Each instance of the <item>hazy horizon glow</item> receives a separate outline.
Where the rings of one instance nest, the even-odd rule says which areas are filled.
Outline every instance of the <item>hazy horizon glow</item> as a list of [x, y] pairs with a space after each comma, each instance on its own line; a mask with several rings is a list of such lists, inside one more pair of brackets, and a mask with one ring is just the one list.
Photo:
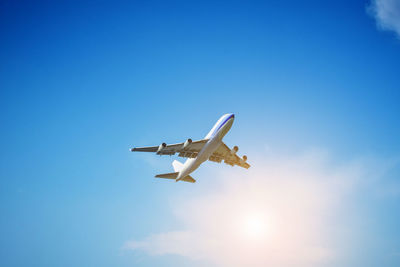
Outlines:
[[[282, 157], [263, 155], [253, 158], [253, 167], [247, 173], [239, 170], [221, 171], [216, 175], [208, 173], [207, 185], [201, 186], [196, 196], [174, 196], [171, 209], [183, 227], [170, 232], [152, 234], [143, 240], [128, 241], [123, 248], [130, 250], [143, 250], [152, 255], [176, 254], [193, 259], [202, 259], [218, 266], [304, 266], [329, 264], [345, 260], [357, 247], [351, 244], [352, 236], [348, 231], [356, 233], [361, 230], [357, 225], [349, 225], [348, 220], [362, 221], [347, 206], [360, 205], [355, 198], [359, 187], [373, 188], [376, 180], [384, 179], [386, 173], [397, 164], [397, 160], [360, 159], [349, 163], [335, 164], [327, 153], [313, 150], [297, 157]], [[208, 190], [204, 186], [215, 187]], [[376, 194], [372, 189], [371, 194]]]

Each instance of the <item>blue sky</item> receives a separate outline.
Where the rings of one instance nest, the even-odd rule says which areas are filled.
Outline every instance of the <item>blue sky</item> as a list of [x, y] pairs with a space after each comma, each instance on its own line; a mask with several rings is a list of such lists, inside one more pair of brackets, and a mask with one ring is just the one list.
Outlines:
[[[279, 226], [280, 219], [275, 219], [275, 234], [258, 241], [244, 241], [231, 252], [240, 254], [242, 247], [257, 247], [252, 264], [286, 266], [399, 266], [400, 262], [400, 183], [399, 179], [400, 125], [400, 41], [399, 2], [392, 0], [378, 0], [372, 3], [368, 1], [172, 1], [124, 2], [106, 1], [58, 2], [2, 1], [0, 5], [0, 116], [1, 120], [0, 187], [0, 266], [232, 266], [225, 244], [230, 242], [233, 235], [217, 222], [232, 199], [250, 199], [257, 187], [262, 204], [255, 213], [268, 214], [301, 222], [297, 228], [292, 225]], [[197, 184], [173, 183], [153, 179], [154, 174], [172, 171], [172, 158], [130, 153], [128, 149], [133, 146], [180, 142], [188, 138], [202, 139], [221, 115], [230, 112], [236, 113], [235, 123], [225, 140], [229, 146], [238, 145], [240, 154], [247, 154], [252, 168], [248, 171], [208, 162], [193, 174]], [[207, 250], [207, 243], [214, 230], [225, 233], [220, 239], [223, 244], [216, 247], [218, 257]], [[283, 256], [270, 261], [262, 256], [274, 250], [276, 244]], [[296, 242], [287, 240], [284, 229], [293, 229]], [[249, 265], [246, 255], [235, 263]], [[214, 221], [216, 229], [211, 230], [206, 221]], [[314, 247], [300, 254], [298, 247]], [[226, 216], [236, 212], [235, 208], [229, 207]], [[279, 191], [275, 199], [263, 198]], [[271, 207], [266, 204], [274, 202], [286, 204]], [[285, 197], [287, 191], [300, 199]], [[296, 236], [297, 232], [308, 232], [306, 236]], [[241, 212], [231, 221], [240, 220]], [[245, 205], [241, 211], [253, 209]], [[292, 262], [283, 261], [291, 255]]]

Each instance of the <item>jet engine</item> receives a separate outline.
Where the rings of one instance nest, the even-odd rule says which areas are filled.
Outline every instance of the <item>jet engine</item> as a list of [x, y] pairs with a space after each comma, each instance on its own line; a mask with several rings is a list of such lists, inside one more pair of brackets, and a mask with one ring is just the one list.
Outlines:
[[233, 155], [237, 153], [239, 148], [237, 147], [239, 146], [235, 146], [231, 149], [230, 153]]
[[188, 138], [190, 139], [188, 139], [184, 142], [183, 147], [184, 150], [192, 143], [192, 139]]
[[157, 151], [157, 155], [158, 154], [168, 145], [166, 143], [162, 143], [162, 145], [161, 143]]
[[244, 154], [242, 158], [243, 162], [246, 162], [247, 160], [247, 156], [245, 155]]

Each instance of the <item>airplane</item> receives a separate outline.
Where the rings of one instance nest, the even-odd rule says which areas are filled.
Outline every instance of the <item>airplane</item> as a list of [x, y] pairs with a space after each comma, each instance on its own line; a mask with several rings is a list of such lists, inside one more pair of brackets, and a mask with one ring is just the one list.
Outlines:
[[236, 165], [247, 169], [251, 166], [247, 162], [247, 156], [239, 157], [237, 154], [238, 150], [238, 146], [234, 146], [231, 150], [222, 140], [223, 138], [231, 128], [235, 117], [235, 114], [225, 114], [219, 119], [207, 135], [202, 140], [192, 141], [192, 139], [188, 139], [182, 143], [168, 145], [165, 143], [160, 144], [159, 146], [131, 148], [130, 151], [135, 152], [154, 152], [158, 155], [173, 155], [179, 152], [178, 156], [188, 158], [185, 163], [181, 163], [180, 161], [174, 160], [172, 164], [175, 172], [155, 175], [156, 178], [175, 179], [176, 182], [181, 181], [193, 183], [197, 181], [189, 175], [194, 171], [204, 162], [208, 160], [220, 163], [223, 161], [227, 164], [232, 166]]

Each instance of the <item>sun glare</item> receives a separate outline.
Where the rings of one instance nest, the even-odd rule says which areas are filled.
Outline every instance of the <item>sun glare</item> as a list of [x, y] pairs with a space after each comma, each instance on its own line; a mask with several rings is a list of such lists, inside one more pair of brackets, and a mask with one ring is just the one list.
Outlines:
[[254, 240], [259, 240], [264, 239], [267, 233], [268, 227], [267, 222], [265, 217], [261, 214], [253, 213], [255, 214], [249, 214], [245, 216], [244, 215], [244, 219], [242, 227], [243, 232], [246, 238]]

